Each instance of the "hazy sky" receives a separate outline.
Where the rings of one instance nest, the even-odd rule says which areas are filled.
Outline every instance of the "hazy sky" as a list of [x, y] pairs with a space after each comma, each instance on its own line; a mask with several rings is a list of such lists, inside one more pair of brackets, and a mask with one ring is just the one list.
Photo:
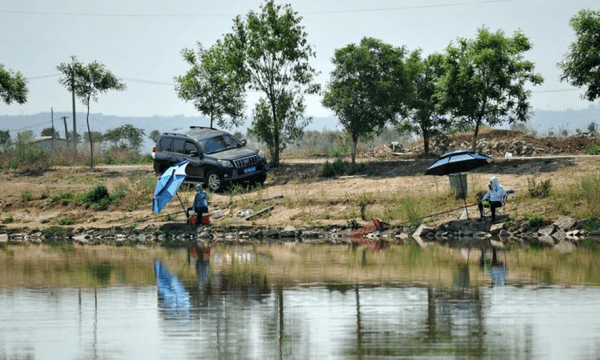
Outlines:
[[[126, 92], [112, 92], [101, 96], [98, 103], [92, 103], [91, 112], [122, 116], [182, 115], [191, 116], [198, 115], [191, 104], [178, 99], [174, 90], [173, 77], [184, 73], [188, 69], [179, 52], [183, 47], [195, 47], [196, 40], [208, 47], [231, 30], [233, 16], [259, 10], [260, 0], [231, 1], [179, 0], [166, 1], [142, 0], [67, 1], [63, 0], [3, 0], [0, 6], [0, 61], [6, 68], [22, 72], [29, 80], [28, 102], [24, 105], [0, 103], [0, 115], [32, 114], [51, 110], [68, 112], [71, 108], [71, 94], [58, 84], [59, 75], [56, 66], [76, 55], [81, 62], [100, 61], [128, 84]], [[331, 60], [334, 50], [350, 43], [358, 43], [365, 36], [375, 37], [395, 46], [405, 45], [409, 50], [421, 48], [424, 54], [443, 52], [449, 43], [460, 37], [474, 38], [478, 28], [484, 25], [494, 31], [501, 29], [510, 35], [519, 28], [531, 39], [534, 48], [524, 56], [537, 64], [536, 70], [545, 77], [544, 85], [534, 88], [532, 102], [534, 109], [553, 110], [578, 109], [588, 107], [590, 103], [580, 99], [582, 91], [560, 82], [557, 65], [575, 36], [568, 21], [580, 9], [600, 9], [600, 1], [576, 0], [381, 0], [364, 1], [349, 0], [297, 0], [288, 2], [303, 18], [302, 23], [317, 54], [311, 64], [321, 73], [317, 81], [326, 84], [332, 69]], [[309, 96], [307, 115], [317, 117], [332, 116], [331, 112], [320, 105], [321, 96]], [[249, 103], [245, 112], [250, 116], [253, 105]], [[248, 101], [255, 101], [257, 94], [252, 94]], [[78, 111], [84, 109], [78, 101]]]

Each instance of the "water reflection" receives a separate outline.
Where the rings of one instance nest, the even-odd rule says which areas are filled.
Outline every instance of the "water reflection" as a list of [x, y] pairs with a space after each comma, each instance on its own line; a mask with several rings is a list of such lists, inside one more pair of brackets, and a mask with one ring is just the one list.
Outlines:
[[[140, 263], [139, 269], [121, 261], [120, 249], [108, 249], [118, 260], [110, 262], [111, 255], [105, 257], [107, 271], [100, 271], [102, 282], [84, 263], [70, 274], [73, 285], [53, 288], [0, 285], [0, 358], [85, 359], [159, 359], [163, 358], [196, 359], [232, 358], [249, 359], [295, 359], [318, 358], [360, 359], [383, 358], [574, 359], [597, 359], [600, 352], [600, 290], [597, 286], [559, 287], [513, 285], [513, 280], [508, 281], [508, 263], [513, 255], [500, 252], [467, 257], [444, 258], [413, 248], [397, 257], [391, 248], [377, 253], [325, 247], [310, 249], [299, 247], [227, 247], [211, 248], [195, 247], [165, 250]], [[411, 268], [415, 279], [433, 266], [437, 275], [428, 274], [428, 282], [341, 281], [359, 275], [388, 279], [387, 267], [396, 272], [396, 279], [404, 279]], [[306, 277], [311, 283], [291, 282], [281, 275], [301, 265], [306, 268]], [[345, 265], [347, 270], [334, 281], [312, 282], [316, 266], [328, 276]], [[148, 273], [154, 273], [150, 284], [114, 284], [116, 274], [128, 280]], [[94, 287], [78, 286], [79, 273], [93, 276]], [[0, 267], [7, 270], [7, 259], [0, 256]], [[520, 272], [513, 264], [510, 275]], [[284, 267], [278, 262], [283, 256], [286, 260]], [[134, 251], [128, 258], [138, 261]], [[134, 274], [122, 274], [124, 267]]]

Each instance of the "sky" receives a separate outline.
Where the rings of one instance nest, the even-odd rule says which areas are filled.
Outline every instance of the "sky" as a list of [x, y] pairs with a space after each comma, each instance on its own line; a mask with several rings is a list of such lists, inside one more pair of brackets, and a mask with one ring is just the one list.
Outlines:
[[[195, 48], [198, 40], [207, 48], [231, 30], [232, 18], [259, 10], [262, 1], [254, 0], [237, 1], [173, 0], [169, 1], [141, 0], [68, 1], [64, 0], [3, 0], [0, 6], [0, 63], [9, 69], [22, 72], [29, 80], [28, 101], [25, 105], [0, 103], [0, 115], [25, 115], [51, 111], [71, 111], [71, 94], [58, 83], [60, 75], [56, 68], [60, 63], [69, 62], [72, 54], [85, 64], [98, 60], [128, 85], [125, 92], [114, 91], [100, 96], [99, 101], [91, 104], [91, 112], [109, 115], [142, 117], [183, 115], [199, 116], [192, 104], [179, 99], [174, 89], [173, 77], [181, 75], [189, 69], [179, 52], [184, 48]], [[582, 90], [560, 81], [560, 72], [556, 65], [562, 58], [575, 36], [568, 21], [580, 9], [600, 9], [600, 1], [579, 0], [335, 0], [287, 0], [303, 18], [302, 23], [316, 52], [310, 64], [320, 73], [316, 81], [325, 85], [333, 68], [331, 61], [334, 51], [367, 36], [376, 38], [395, 46], [405, 46], [409, 50], [422, 49], [424, 55], [442, 51], [457, 38], [475, 38], [478, 28], [484, 26], [493, 31], [501, 29], [508, 35], [519, 29], [531, 40], [533, 47], [524, 57], [536, 63], [536, 70], [545, 78], [544, 85], [533, 87], [531, 102], [534, 109], [558, 111], [587, 108], [591, 103], [581, 99]], [[332, 117], [332, 112], [321, 105], [321, 95], [307, 96], [307, 117]], [[249, 93], [246, 113], [249, 117], [259, 93]], [[85, 108], [78, 102], [78, 112]], [[78, 128], [85, 125], [78, 122]]]

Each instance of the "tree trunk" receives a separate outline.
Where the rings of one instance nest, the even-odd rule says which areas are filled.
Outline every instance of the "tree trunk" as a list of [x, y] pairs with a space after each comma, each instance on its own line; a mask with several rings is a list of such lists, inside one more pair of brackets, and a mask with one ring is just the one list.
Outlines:
[[472, 144], [472, 151], [475, 152], [478, 150], [476, 148], [477, 144], [477, 140], [478, 132], [480, 124], [480, 120], [477, 120], [476, 123], [473, 135]]
[[352, 141], [352, 166], [355, 167], [356, 165], [356, 161], [355, 163], [357, 149], [358, 135], [352, 134], [351, 133]]

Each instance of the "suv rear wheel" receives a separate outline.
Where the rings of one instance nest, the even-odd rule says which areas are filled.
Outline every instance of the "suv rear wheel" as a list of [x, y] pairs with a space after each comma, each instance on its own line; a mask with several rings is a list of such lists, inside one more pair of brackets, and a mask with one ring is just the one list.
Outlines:
[[222, 177], [218, 172], [214, 171], [209, 171], [206, 176], [206, 184], [209, 189], [214, 192], [221, 191], [224, 187], [224, 182]]

